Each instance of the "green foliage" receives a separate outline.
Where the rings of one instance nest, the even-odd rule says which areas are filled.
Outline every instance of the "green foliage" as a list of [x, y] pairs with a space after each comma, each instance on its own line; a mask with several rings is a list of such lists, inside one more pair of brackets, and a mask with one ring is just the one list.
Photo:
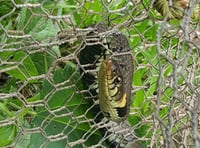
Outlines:
[[[0, 128], [1, 132], [2, 141], [0, 141], [0, 147], [9, 144], [14, 140], [15, 136], [19, 130], [17, 125], [24, 124], [27, 126], [34, 127], [43, 126], [46, 136], [55, 135], [59, 133], [68, 134], [69, 139], [56, 142], [49, 142], [48, 147], [64, 147], [69, 142], [77, 140], [85, 134], [86, 132], [91, 130], [88, 122], [79, 123], [71, 120], [71, 116], [67, 115], [72, 112], [75, 118], [84, 114], [87, 118], [91, 118], [94, 116], [89, 112], [87, 111], [89, 105], [87, 100], [83, 100], [82, 94], [74, 92], [82, 89], [82, 85], [81, 81], [77, 81], [80, 77], [78, 67], [70, 61], [66, 63], [64, 67], [56, 67], [51, 78], [27, 80], [28, 79], [42, 74], [46, 74], [53, 65], [57, 57], [60, 57], [59, 47], [55, 46], [47, 50], [49, 52], [36, 52], [29, 54], [33, 49], [22, 50], [18, 51], [5, 51], [0, 53], [0, 58], [5, 61], [13, 62], [13, 64], [2, 66], [0, 69], [11, 68], [5, 72], [8, 78], [9, 85], [4, 85], [1, 89], [2, 92], [15, 92], [22, 86], [15, 83], [23, 84], [24, 83], [28, 83], [27, 87], [22, 88], [25, 89], [30, 89], [32, 86], [37, 88], [31, 96], [24, 94], [28, 103], [33, 103], [42, 100], [46, 102], [46, 108], [42, 107], [37, 107], [33, 109], [29, 108], [23, 108], [23, 102], [19, 99], [10, 98], [6, 102], [2, 102], [2, 111], [11, 114], [10, 116], [13, 116], [15, 111], [22, 111], [19, 115], [20, 120], [16, 121], [15, 125], [4, 126]], [[56, 3], [53, 1], [47, 1], [43, 3], [44, 10], [53, 15], [71, 15], [73, 23], [78, 27], [83, 27], [109, 19], [117, 24], [121, 23], [127, 19], [127, 13], [113, 13], [107, 11], [100, 1], [89, 2], [85, 2], [83, 7], [78, 11], [76, 10], [80, 4], [72, 0], [68, 1], [63, 1]], [[24, 7], [19, 11], [17, 19], [13, 18], [11, 20], [16, 22], [16, 26], [9, 25], [9, 28], [21, 31], [27, 35], [31, 35], [34, 40], [40, 42], [47, 43], [54, 37], [55, 37], [59, 30], [57, 23], [53, 22], [53, 20], [39, 16], [46, 13], [39, 7], [30, 9]], [[19, 140], [23, 143], [21, 147], [39, 147], [47, 139], [44, 135], [37, 133], [24, 136]], [[155, 40], [155, 35], [153, 39], [150, 34], [155, 31], [149, 27], [156, 28], [149, 24], [151, 21], [145, 21], [135, 25], [135, 28], [130, 31], [132, 35], [144, 32], [148, 27], [150, 29], [145, 33], [145, 37], [149, 40]], [[116, 0], [106, 4], [108, 9], [113, 11], [126, 7], [127, 10], [130, 9], [126, 1], [118, 1]], [[136, 70], [133, 85], [144, 85], [142, 80], [145, 74], [149, 69], [147, 68]], [[137, 91], [135, 97], [133, 104], [138, 107], [144, 102], [145, 96], [144, 91]], [[101, 137], [99, 131], [97, 131], [92, 136], [84, 135], [89, 137], [85, 144], [89, 146], [98, 142]], [[144, 59], [143, 63], [148, 63], [148, 59], [155, 55], [140, 52]], [[141, 44], [141, 37], [136, 37], [131, 42], [132, 46], [137, 46]], [[3, 38], [7, 43], [21, 41], [17, 39], [8, 39], [4, 36]], [[10, 3], [2, 8], [7, 12], [13, 7]], [[135, 121], [140, 121], [139, 115], [131, 117], [130, 122]], [[27, 116], [31, 116], [32, 122], [30, 123], [25, 120]], [[143, 127], [138, 133], [144, 133], [147, 127]], [[55, 117], [52, 112], [57, 115], [66, 114], [66, 116], [60, 117]], [[59, 111], [55, 111], [61, 106], [65, 106], [66, 108]], [[79, 122], [84, 121], [85, 118], [79, 118]], [[30, 1], [28, 2], [37, 4], [37, 1]], [[17, 49], [20, 45], [12, 46]], [[95, 12], [88, 15], [88, 11]], [[41, 15], [32, 15], [36, 13]], [[139, 56], [137, 60], [142, 59]], [[137, 117], [139, 120], [135, 120]], [[20, 147], [19, 143], [17, 146]]]
[[0, 144], [1, 146], [5, 146], [9, 144], [14, 140], [16, 133], [16, 126], [12, 125], [8, 125], [10, 126], [1, 127], [0, 130], [0, 137], [1, 135]]
[[[21, 62], [17, 68], [7, 71], [6, 73], [16, 78], [17, 79], [24, 80], [29, 77], [38, 75], [37, 69], [36, 68], [34, 64], [29, 55], [25, 54], [26, 53], [19, 51], [21, 52], [17, 52], [13, 54], [13, 59], [10, 61], [17, 62]], [[6, 66], [8, 65], [4, 66], [6, 67], [2, 67], [2, 69], [5, 68], [10, 68]]]
[[[16, 126], [13, 124], [5, 126], [4, 127], [0, 127], [0, 137], [1, 135], [0, 142], [0, 146], [5, 146], [11, 143], [14, 139], [16, 135]], [[6, 105], [6, 104], [0, 102], [0, 120], [7, 119], [10, 117], [14, 116], [15, 115], [11, 112], [9, 110]]]
[[[108, 23], [108, 25], [121, 24], [132, 17], [137, 16], [142, 13], [140, 9], [144, 9], [150, 5], [150, 1], [145, 1], [137, 6], [137, 11], [133, 11], [130, 15], [128, 11], [134, 8], [127, 1], [115, 0], [110, 2], [103, 0], [105, 7], [100, 0], [91, 1], [75, 0], [56, 1], [51, 0], [43, 1], [28, 0], [25, 2], [35, 4], [42, 3], [42, 7], [36, 7], [30, 8], [26, 7], [18, 8], [7, 17], [2, 18], [13, 10], [13, 5], [10, 1], [0, 0], [1, 5], [0, 16], [0, 24], [4, 30], [15, 30], [21, 32], [22, 35], [31, 35], [31, 38], [10, 38], [6, 36], [4, 31], [0, 29], [0, 44], [4, 45], [4, 49], [14, 49], [2, 51], [0, 45], [0, 62], [5, 61], [11, 62], [8, 64], [1, 64], [0, 70], [4, 71], [0, 76], [5, 81], [0, 87], [0, 93], [16, 93], [18, 94], [0, 101], [0, 121], [8, 120], [16, 115], [18, 119], [13, 123], [0, 127], [0, 147], [8, 145], [14, 141], [16, 136], [20, 131], [20, 126], [35, 128], [36, 127], [42, 127], [44, 133], [27, 134], [18, 139], [16, 147], [40, 147], [43, 143], [49, 141], [45, 137], [62, 133], [61, 137], [67, 135], [69, 139], [53, 142], [53, 140], [46, 145], [48, 147], [66, 147], [67, 143], [77, 140], [83, 136], [87, 137], [85, 143], [87, 147], [97, 143], [101, 138], [99, 130], [91, 134], [92, 130], [88, 122], [83, 122], [88, 119], [92, 119], [94, 115], [88, 111], [89, 103], [80, 92], [83, 88], [80, 78], [80, 72], [76, 62], [70, 60], [64, 63], [60, 63], [56, 60], [62, 55], [61, 49], [58, 45], [48, 46], [54, 40], [61, 27], [65, 29], [74, 27], [81, 28], [103, 21]], [[125, 34], [130, 36], [129, 41], [132, 48], [133, 57], [135, 57], [133, 85], [143, 88], [136, 91], [132, 98], [132, 107], [135, 114], [129, 116], [129, 121], [133, 126], [138, 125], [135, 131], [137, 136], [151, 138], [152, 132], [147, 133], [152, 125], [152, 123], [142, 123], [142, 117], [146, 117], [153, 114], [155, 107], [152, 103], [152, 96], [155, 97], [159, 75], [159, 71], [154, 66], [158, 67], [158, 62], [164, 68], [163, 77], [168, 78], [173, 72], [173, 65], [168, 63], [165, 58], [158, 57], [157, 53], [156, 42], [157, 38], [156, 33], [159, 26], [151, 17], [161, 17], [156, 13], [151, 11], [149, 19], [134, 23], [129, 27], [128, 31], [123, 28], [119, 28]], [[188, 49], [186, 44], [180, 52], [176, 50], [179, 39], [167, 37], [162, 40], [163, 52], [169, 47], [173, 47], [170, 52], [173, 59], [184, 57]], [[67, 24], [61, 19], [53, 20], [50, 16], [70, 15], [71, 25]], [[162, 101], [169, 102], [169, 98], [173, 93], [173, 88], [165, 88], [162, 93], [167, 94], [162, 97]], [[159, 115], [162, 119], [166, 116], [170, 108], [167, 106], [160, 110]], [[188, 73], [183, 73], [181, 78], [178, 79], [178, 84], [182, 84]], [[176, 27], [180, 25], [180, 21], [176, 20], [170, 20], [170, 24]], [[43, 107], [39, 106], [32, 108], [30, 103], [41, 103]], [[154, 44], [150, 47], [143, 49], [144, 42]], [[31, 45], [37, 45], [37, 43], [44, 43], [47, 47], [37, 47]], [[15, 0], [16, 4], [21, 4], [21, 0]], [[179, 52], [179, 57], [177, 57], [177, 52]], [[65, 108], [58, 110], [62, 106]], [[27, 118], [31, 118], [31, 123]], [[70, 112], [74, 114], [69, 116]], [[124, 11], [117, 11], [122, 9]]]

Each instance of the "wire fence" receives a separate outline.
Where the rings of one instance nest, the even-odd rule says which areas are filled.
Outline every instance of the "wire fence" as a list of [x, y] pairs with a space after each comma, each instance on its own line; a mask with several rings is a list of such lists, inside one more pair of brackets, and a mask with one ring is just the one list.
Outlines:
[[[0, 0], [1, 7], [0, 14], [0, 138], [0, 147], [52, 147], [112, 147], [107, 140], [121, 139], [118, 143], [128, 141], [124, 147], [181, 147], [185, 148], [194, 147], [200, 147], [199, 119], [200, 97], [200, 62], [199, 58], [200, 52], [200, 0], [160, 0], [156, 1], [140, 0], [93, 0], [89, 1], [83, 0], [62, 0], [56, 1], [46, 0], [42, 1], [32, 0]], [[131, 103], [129, 116], [125, 124], [103, 121], [98, 115], [94, 108], [99, 105], [93, 100], [94, 96], [84, 85], [83, 80], [85, 72], [90, 74], [91, 70], [83, 69], [89, 65], [80, 63], [79, 56], [86, 46], [103, 45], [101, 38], [116, 32], [120, 32], [126, 36], [130, 46], [133, 59], [132, 63], [134, 68], [133, 75]], [[91, 32], [96, 31], [94, 26], [103, 22], [106, 29], [102, 26], [94, 35], [88, 37]], [[94, 72], [98, 71], [95, 67]]]

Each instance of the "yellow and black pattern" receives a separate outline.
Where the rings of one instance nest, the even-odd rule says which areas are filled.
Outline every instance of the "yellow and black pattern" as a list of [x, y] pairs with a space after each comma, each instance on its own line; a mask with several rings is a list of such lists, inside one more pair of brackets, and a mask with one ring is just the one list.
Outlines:
[[122, 121], [126, 119], [130, 111], [131, 88], [132, 83], [133, 71], [132, 55], [131, 55], [129, 46], [126, 37], [122, 34], [118, 32], [119, 33], [114, 33], [109, 35], [107, 38], [107, 43], [110, 54], [108, 53], [104, 59], [101, 63], [100, 66], [97, 79], [98, 79], [98, 88], [99, 90], [98, 97], [101, 110], [105, 117], [106, 117], [113, 121], [118, 122]]
[[99, 102], [101, 110], [105, 117], [107, 117], [112, 120], [117, 122], [121, 121], [126, 118], [128, 113], [127, 106], [127, 98], [125, 90], [124, 82], [121, 69], [120, 68], [118, 63], [114, 60], [112, 60], [106, 59], [102, 61], [100, 68], [98, 72], [98, 86], [99, 90], [98, 94]]
[[[131, 131], [124, 122], [127, 118], [129, 114], [130, 110], [131, 89], [132, 85], [133, 69], [131, 50], [129, 46], [127, 38], [120, 32], [117, 31], [112, 33], [104, 34], [100, 34], [106, 32], [106, 28], [102, 28], [102, 25], [98, 25], [94, 27], [94, 31], [88, 34], [88, 35], [80, 50], [79, 57], [79, 61], [81, 66], [82, 79], [85, 89], [89, 91], [88, 94], [90, 100], [93, 104], [96, 103], [93, 110], [95, 113], [95, 122], [100, 122], [104, 119], [106, 125], [110, 123], [110, 127], [100, 129], [104, 132], [104, 137], [108, 136], [107, 140], [110, 142], [110, 147], [123, 147], [123, 145], [135, 138], [130, 131]], [[112, 131], [113, 127], [114, 125], [118, 129], [126, 127], [126, 133], [117, 135], [113, 133], [117, 131]], [[129, 135], [129, 139], [125, 139], [124, 135]]]

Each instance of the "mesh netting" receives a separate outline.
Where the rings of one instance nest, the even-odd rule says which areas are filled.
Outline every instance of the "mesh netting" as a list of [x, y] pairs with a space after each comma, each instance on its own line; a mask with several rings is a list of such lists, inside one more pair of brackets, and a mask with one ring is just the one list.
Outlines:
[[[200, 147], [199, 119], [200, 95], [200, 21], [199, 0], [160, 0], [156, 1], [140, 0], [93, 0], [89, 1], [83, 0], [61, 0], [57, 1], [49, 0], [40, 1], [36, 0], [0, 0], [1, 7], [0, 14], [0, 147], [72, 147], [76, 148], [87, 147], [113, 147], [111, 142], [122, 143], [127, 140], [126, 147]], [[94, 108], [99, 105], [94, 101], [94, 96], [83, 82], [84, 73], [97, 72], [98, 68], [84, 69], [89, 65], [80, 63], [80, 54], [86, 46], [103, 45], [100, 38], [118, 31], [127, 37], [133, 58], [133, 76], [130, 112], [126, 123], [118, 123], [106, 121], [98, 116], [100, 112]], [[95, 31], [95, 24], [103, 23], [106, 27], [106, 31], [102, 26], [94, 35], [89, 37], [90, 32]], [[90, 62], [91, 51], [88, 55]]]

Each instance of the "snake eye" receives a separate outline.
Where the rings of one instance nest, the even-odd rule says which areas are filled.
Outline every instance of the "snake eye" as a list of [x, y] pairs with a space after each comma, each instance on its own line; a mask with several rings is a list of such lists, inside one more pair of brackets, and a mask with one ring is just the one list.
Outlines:
[[119, 77], [116, 77], [114, 80], [114, 84], [118, 84], [123, 80]]
[[113, 53], [114, 52], [118, 52], [118, 53], [123, 49], [120, 47], [114, 47], [116, 48], [112, 48]]

